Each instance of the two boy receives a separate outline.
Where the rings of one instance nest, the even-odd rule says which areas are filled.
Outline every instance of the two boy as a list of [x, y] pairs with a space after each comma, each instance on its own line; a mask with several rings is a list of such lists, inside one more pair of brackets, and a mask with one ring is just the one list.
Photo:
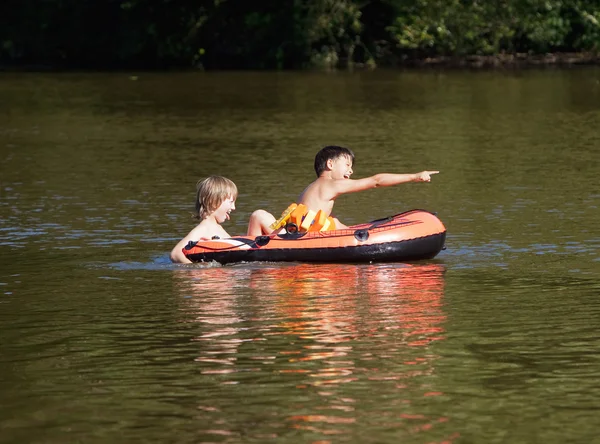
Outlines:
[[[413, 174], [397, 174], [383, 173], [357, 180], [349, 179], [353, 173], [354, 153], [348, 148], [337, 146], [326, 146], [317, 153], [314, 164], [317, 179], [306, 187], [299, 197], [298, 204], [303, 204], [309, 209], [315, 212], [322, 211], [326, 218], [330, 216], [336, 199], [341, 195], [381, 187], [392, 186], [409, 182], [430, 182], [432, 176], [440, 171], [424, 171]], [[197, 215], [203, 221], [177, 244], [171, 253], [171, 260], [175, 262], [190, 263], [180, 250], [191, 240], [209, 239], [214, 236], [229, 237], [220, 225], [229, 218], [229, 213], [235, 209], [235, 200], [237, 196], [237, 189], [231, 180], [217, 176], [213, 176], [199, 183], [196, 203]], [[252, 236], [269, 234], [273, 231], [270, 227], [276, 220], [273, 215], [264, 210], [256, 210], [250, 217], [247, 235]], [[348, 228], [337, 219], [333, 217], [337, 229]], [[199, 208], [206, 209], [204, 213], [199, 212]], [[201, 191], [200, 183], [204, 184]]]

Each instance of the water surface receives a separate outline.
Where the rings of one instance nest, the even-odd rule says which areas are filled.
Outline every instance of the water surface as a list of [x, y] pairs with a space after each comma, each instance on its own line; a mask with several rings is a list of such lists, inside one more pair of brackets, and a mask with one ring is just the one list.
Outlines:
[[[600, 208], [600, 69], [495, 72], [216, 73], [2, 74], [0, 83], [0, 442], [290, 442], [531, 443], [594, 442], [598, 437], [600, 317]], [[355, 178], [382, 172], [442, 171], [428, 184], [409, 184], [340, 197], [335, 212], [347, 224], [359, 223], [413, 208], [435, 210], [448, 228], [447, 248], [435, 260], [406, 264], [306, 264], [172, 265], [167, 253], [193, 226], [194, 185], [199, 178], [218, 173], [234, 180], [241, 191], [227, 232], [244, 233], [250, 212], [259, 207], [279, 214], [314, 177], [313, 156], [325, 144], [344, 144], [356, 151]]]

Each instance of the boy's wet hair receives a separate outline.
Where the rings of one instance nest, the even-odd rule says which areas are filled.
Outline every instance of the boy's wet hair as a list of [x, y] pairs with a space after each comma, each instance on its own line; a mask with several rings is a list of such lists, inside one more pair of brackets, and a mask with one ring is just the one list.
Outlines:
[[350, 158], [353, 166], [354, 162], [354, 153], [349, 148], [338, 146], [327, 146], [323, 148], [316, 154], [314, 164], [315, 171], [318, 178], [327, 168], [327, 163], [329, 159], [334, 160], [342, 156], [346, 156]]
[[196, 210], [192, 217], [201, 220], [215, 211], [227, 198], [231, 197], [235, 200], [237, 198], [238, 192], [236, 185], [231, 180], [221, 176], [210, 176], [206, 178], [199, 180], [196, 187], [197, 189], [196, 202], [195, 204]]

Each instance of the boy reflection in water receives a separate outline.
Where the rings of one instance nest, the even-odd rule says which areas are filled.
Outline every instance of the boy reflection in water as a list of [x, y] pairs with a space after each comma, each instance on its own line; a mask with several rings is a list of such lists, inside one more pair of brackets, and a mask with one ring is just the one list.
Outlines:
[[[314, 413], [299, 415], [292, 411], [284, 412], [292, 427], [326, 433], [344, 433], [338, 428], [356, 421], [354, 410], [361, 401], [366, 386], [375, 394], [386, 391], [385, 402], [391, 403], [390, 412], [400, 403], [409, 403], [402, 407], [404, 416], [392, 415], [386, 419], [391, 425], [418, 432], [448, 421], [448, 418], [433, 417], [410, 405], [415, 396], [431, 399], [444, 394], [432, 385], [437, 357], [431, 346], [444, 338], [444, 266], [439, 264], [379, 264], [373, 265], [301, 264], [292, 266], [195, 268], [176, 271], [177, 286], [190, 298], [185, 300], [186, 320], [201, 323], [202, 333], [195, 339], [204, 343], [196, 360], [201, 364], [201, 373], [220, 374], [224, 383], [239, 383], [242, 374], [248, 382], [248, 372], [255, 373], [257, 379], [272, 378], [293, 381], [297, 390], [309, 390], [305, 396], [318, 394], [323, 404]], [[323, 415], [323, 409], [340, 413]]]

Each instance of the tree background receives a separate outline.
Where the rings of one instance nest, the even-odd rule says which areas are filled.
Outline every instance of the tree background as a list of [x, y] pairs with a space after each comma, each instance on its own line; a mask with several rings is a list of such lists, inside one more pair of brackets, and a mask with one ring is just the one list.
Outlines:
[[210, 69], [299, 69], [313, 67], [376, 66], [395, 66], [429, 58], [443, 57], [458, 58], [507, 54], [528, 54], [597, 52], [600, 48], [600, 0], [264, 0], [4, 0], [0, 6], [0, 65], [7, 66], [99, 69], [140, 68], [157, 69], [199, 67]]

